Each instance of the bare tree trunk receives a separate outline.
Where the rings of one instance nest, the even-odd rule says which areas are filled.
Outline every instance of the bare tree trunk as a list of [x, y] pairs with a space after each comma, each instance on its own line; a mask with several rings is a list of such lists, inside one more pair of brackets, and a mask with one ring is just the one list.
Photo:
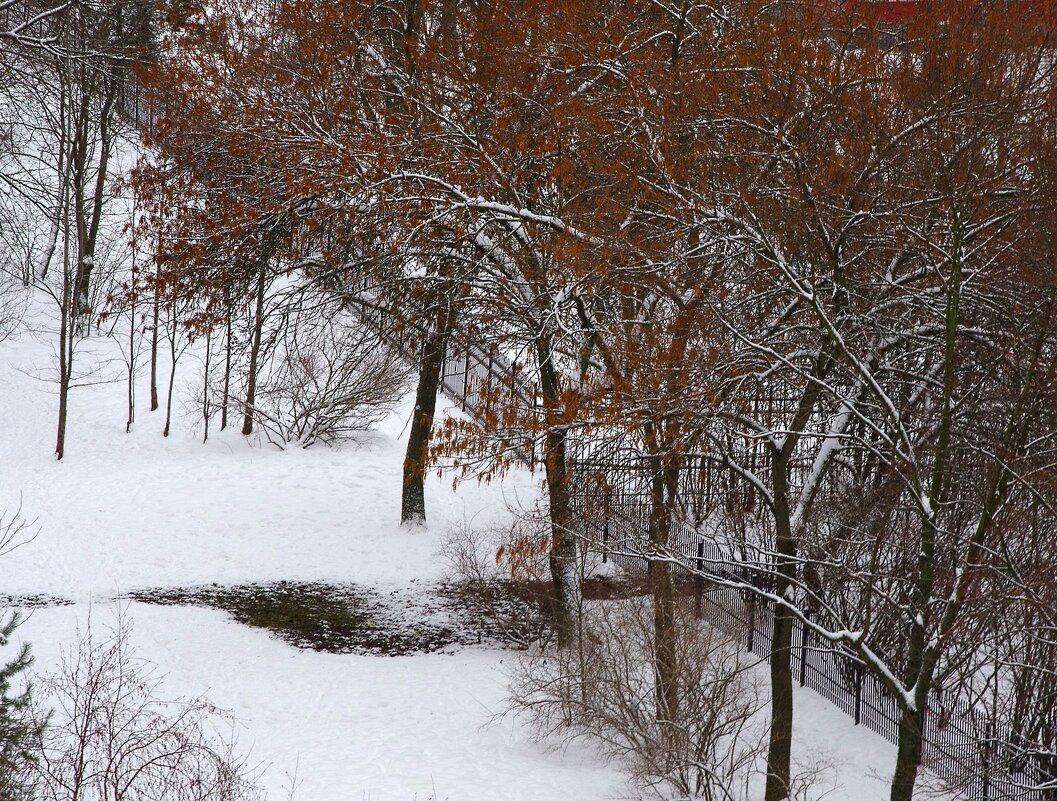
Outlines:
[[253, 430], [253, 411], [255, 400], [257, 373], [263, 326], [267, 256], [262, 254], [256, 294], [256, 303], [253, 336], [251, 345], [249, 369], [242, 430], [242, 435], [250, 435]]
[[176, 341], [178, 334], [175, 303], [170, 312], [170, 330], [168, 336], [170, 347], [170, 370], [167, 393], [166, 419], [162, 437], [168, 437], [170, 432], [172, 399], [177, 361], [177, 352]]
[[403, 464], [403, 483], [401, 503], [401, 523], [424, 523], [426, 518], [424, 494], [424, 477], [441, 373], [453, 317], [447, 300], [441, 300], [433, 330], [427, 335], [423, 348], [414, 408], [406, 453]]
[[923, 715], [921, 710], [904, 709], [901, 713], [899, 723], [896, 766], [892, 781], [890, 797], [891, 801], [913, 801], [913, 792], [919, 767], [922, 744]]
[[[791, 754], [793, 715], [793, 688], [791, 664], [793, 619], [789, 609], [776, 603], [774, 608], [772, 646], [769, 659], [771, 686], [771, 716], [765, 794], [765, 801], [782, 801], [789, 797], [791, 777]], [[796, 567], [796, 544], [791, 527], [788, 478], [788, 460], [784, 451], [773, 454], [772, 473], [777, 558], [774, 593], [783, 599], [795, 587]]]
[[[94, 268], [98, 234], [102, 216], [106, 182], [113, 141], [111, 126], [116, 100], [121, 83], [118, 79], [112, 79], [107, 84], [98, 122], [98, 135], [93, 143], [100, 150], [95, 174], [90, 210], [86, 208], [79, 183], [78, 222], [79, 236], [83, 235], [83, 252], [79, 261], [74, 294], [75, 314], [87, 314], [91, 312], [90, 303], [91, 275]], [[86, 151], [88, 131], [86, 126], [85, 135]]]
[[551, 528], [551, 546], [549, 561], [554, 591], [554, 622], [558, 648], [564, 649], [574, 644], [578, 636], [575, 615], [579, 610], [582, 590], [575, 535], [571, 529], [569, 478], [566, 459], [567, 436], [563, 423], [562, 405], [558, 375], [552, 360], [551, 341], [545, 333], [539, 332], [536, 337], [536, 351], [540, 375], [540, 383], [546, 427], [544, 440], [546, 480]]
[[157, 379], [158, 353], [158, 329], [160, 321], [160, 287], [156, 286], [153, 301], [153, 320], [151, 346], [151, 356], [150, 387], [151, 399], [150, 412], [159, 409], [159, 401]]
[[229, 290], [225, 289], [226, 326], [225, 337], [225, 359], [223, 393], [221, 416], [221, 431], [225, 430], [228, 424], [228, 415], [230, 395], [230, 385], [232, 354], [232, 328], [233, 310]]
[[[928, 487], [928, 507], [923, 516], [913, 604], [915, 613], [909, 634], [906, 676], [907, 683], [915, 688], [916, 709], [904, 709], [899, 722], [896, 763], [890, 797], [892, 801], [911, 801], [921, 756], [923, 712], [935, 669], [935, 657], [928, 653], [926, 622], [932, 613], [931, 604], [935, 586], [937, 559], [937, 526], [933, 514], [941, 507], [947, 482], [951, 455], [957, 336], [959, 329], [962, 280], [961, 259], [955, 256], [951, 261], [945, 309], [944, 352], [941, 416], [937, 434], [936, 454]], [[960, 246], [960, 231], [956, 226], [953, 235], [955, 254]]]
[[59, 390], [59, 402], [55, 452], [57, 460], [64, 458], [68, 411], [68, 399], [72, 370], [73, 348], [73, 332], [71, 322], [72, 298], [69, 205], [67, 197], [64, 214], [64, 229], [63, 280], [60, 307]]
[[[662, 728], [667, 746], [674, 749], [677, 744], [680, 709], [680, 686], [678, 670], [677, 637], [675, 618], [675, 597], [671, 563], [662, 559], [648, 559], [647, 576], [652, 597], [654, 626], [654, 664], [656, 691], [656, 717]], [[678, 487], [679, 467], [658, 453], [650, 457], [651, 475], [650, 544], [662, 552], [669, 545], [673, 514], [673, 503]]]
[[60, 328], [59, 371], [59, 400], [58, 417], [55, 454], [58, 461], [64, 457], [68, 410], [68, 399], [72, 366], [72, 349], [73, 332], [69, 317], [71, 294], [68, 286], [68, 282], [64, 282]]
[[59, 300], [60, 321], [59, 362], [59, 402], [55, 452], [57, 460], [64, 458], [68, 411], [68, 397], [72, 372], [73, 340], [70, 322], [70, 311], [72, 303], [70, 266], [71, 258], [70, 225], [70, 204], [72, 175], [69, 132], [70, 96], [65, 74], [59, 74], [60, 102], [57, 124], [59, 136], [60, 198], [58, 225], [61, 229], [63, 241], [63, 263], [62, 288]]
[[136, 300], [138, 288], [135, 284], [135, 277], [133, 277], [133, 284], [131, 290], [130, 323], [129, 332], [128, 368], [127, 379], [127, 412], [126, 433], [130, 432], [135, 417], [135, 380], [136, 352], [135, 346], [136, 332]]
[[552, 429], [545, 435], [545, 460], [552, 539], [549, 562], [554, 589], [554, 619], [558, 648], [568, 648], [577, 640], [576, 614], [580, 607], [581, 585], [576, 538], [570, 528], [570, 504], [566, 458], [566, 432], [562, 429]]
[[87, 175], [89, 168], [89, 149], [92, 145], [89, 136], [89, 104], [83, 88], [80, 95], [71, 147], [70, 163], [72, 176], [72, 201], [77, 244], [76, 271], [73, 278], [71, 314], [75, 318], [88, 308], [88, 297], [81, 298], [80, 291], [82, 284], [87, 285], [85, 275], [90, 273], [92, 268], [88, 237], [88, 220], [84, 195], [88, 179]]
[[[43, 282], [47, 277], [62, 228], [62, 221], [66, 190], [65, 180], [60, 180], [55, 209], [55, 214], [48, 237], [47, 242], [39, 267], [39, 280]], [[58, 156], [57, 171], [60, 176], [64, 176], [66, 172], [66, 159], [65, 144], [60, 144]]]
[[203, 408], [204, 426], [203, 443], [208, 442], [211, 411], [210, 406], [210, 394], [209, 396], [210, 382], [211, 352], [212, 348], [212, 332], [207, 330], [206, 337], [206, 349], [204, 369], [203, 396]]

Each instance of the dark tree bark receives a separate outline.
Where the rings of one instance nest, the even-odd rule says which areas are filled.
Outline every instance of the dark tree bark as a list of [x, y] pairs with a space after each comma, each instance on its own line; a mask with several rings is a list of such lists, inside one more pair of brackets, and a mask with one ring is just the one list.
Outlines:
[[541, 393], [546, 426], [544, 441], [544, 458], [551, 530], [551, 545], [549, 560], [554, 592], [554, 622], [558, 648], [569, 648], [577, 639], [576, 615], [580, 605], [581, 583], [577, 554], [577, 541], [571, 527], [569, 478], [566, 457], [567, 440], [558, 373], [553, 363], [550, 337], [544, 332], [537, 332], [535, 346], [539, 369]]
[[892, 781], [890, 798], [894, 801], [912, 801], [920, 760], [922, 744], [923, 715], [920, 710], [905, 709], [900, 713], [896, 765]]
[[228, 424], [228, 414], [230, 398], [230, 386], [232, 355], [232, 331], [233, 311], [231, 299], [227, 289], [225, 292], [225, 308], [226, 314], [224, 379], [220, 430], [225, 430]]
[[[812, 372], [813, 379], [805, 386], [793, 418], [784, 437], [770, 447], [770, 464], [773, 499], [772, 512], [775, 525], [775, 545], [774, 594], [793, 603], [796, 586], [799, 531], [794, 530], [790, 500], [790, 480], [793, 456], [821, 396], [821, 383], [829, 373], [833, 363], [833, 345], [826, 342], [817, 354]], [[765, 791], [765, 801], [783, 801], [789, 797], [791, 778], [791, 752], [793, 721], [793, 684], [791, 662], [793, 615], [788, 607], [775, 603], [772, 648], [769, 660], [771, 684], [771, 715]]]
[[268, 257], [262, 254], [256, 292], [256, 302], [253, 333], [252, 337], [246, 395], [244, 406], [244, 416], [242, 430], [242, 435], [250, 435], [253, 430], [253, 412], [256, 391], [258, 364], [262, 336], [266, 283]]
[[129, 321], [129, 337], [127, 387], [127, 410], [126, 433], [130, 432], [135, 416], [135, 372], [136, 362], [137, 306], [136, 301], [138, 290], [134, 277], [131, 298], [131, 303]]
[[435, 325], [424, 342], [420, 366], [415, 405], [412, 417], [408, 443], [403, 465], [403, 481], [401, 511], [401, 523], [424, 523], [426, 518], [424, 494], [424, 479], [437, 396], [446, 349], [454, 315], [448, 303], [442, 302], [438, 308]]
[[72, 282], [70, 272], [69, 235], [68, 218], [67, 214], [67, 229], [64, 235], [66, 239], [65, 249], [63, 289], [61, 299], [59, 365], [59, 403], [55, 453], [58, 460], [64, 458], [68, 411], [68, 400], [72, 371], [74, 332], [71, 324], [72, 292]]
[[[774, 610], [772, 646], [769, 661], [771, 685], [771, 713], [765, 794], [765, 801], [782, 801], [789, 797], [791, 777], [791, 755], [793, 712], [793, 688], [791, 664], [793, 619], [789, 609], [777, 603]], [[778, 561], [776, 565], [774, 593], [784, 598], [795, 587], [797, 545], [791, 528], [788, 475], [788, 456], [783, 449], [773, 455], [772, 480]]]
[[[64, 457], [68, 410], [68, 397], [72, 371], [73, 349], [73, 332], [70, 323], [70, 311], [72, 306], [70, 222], [70, 172], [68, 164], [61, 177], [61, 192], [62, 202], [60, 214], [63, 242], [63, 271], [62, 290], [60, 298], [59, 399], [55, 454], [58, 461]], [[67, 109], [66, 96], [64, 91], [59, 113], [59, 122], [61, 149], [65, 154], [66, 146], [66, 121]]]
[[160, 288], [156, 287], [153, 298], [152, 321], [151, 354], [150, 385], [150, 412], [159, 409], [159, 400], [157, 378], [158, 354], [158, 328], [160, 320]]
[[203, 443], [208, 442], [211, 412], [209, 390], [212, 349], [212, 331], [207, 331], [206, 338], [206, 349], [204, 366], [203, 399], [203, 416], [204, 424]]
[[[94, 267], [100, 224], [103, 210], [104, 194], [113, 142], [111, 126], [116, 99], [121, 83], [114, 78], [106, 86], [98, 123], [98, 132], [89, 130], [89, 106], [87, 97], [83, 102], [77, 138], [77, 151], [73, 160], [76, 192], [74, 196], [75, 216], [80, 250], [73, 297], [73, 315], [91, 314], [90, 301], [91, 278]], [[99, 157], [94, 176], [91, 197], [86, 198], [88, 161], [90, 149], [99, 147]]]
[[162, 437], [166, 437], [170, 435], [172, 402], [176, 369], [178, 358], [177, 346], [178, 328], [177, 314], [174, 303], [170, 313], [170, 329], [168, 335], [170, 346], [170, 369], [167, 392], [166, 418]]
[[[680, 687], [677, 650], [677, 635], [675, 617], [675, 595], [670, 561], [659, 559], [648, 559], [647, 576], [652, 598], [654, 625], [654, 666], [656, 689], [656, 718], [661, 725], [668, 747], [676, 747], [680, 714]], [[649, 538], [651, 545], [663, 552], [669, 544], [674, 512], [673, 502], [678, 490], [679, 469], [672, 458], [665, 459], [663, 455], [656, 453], [650, 457], [651, 475], [651, 501]]]

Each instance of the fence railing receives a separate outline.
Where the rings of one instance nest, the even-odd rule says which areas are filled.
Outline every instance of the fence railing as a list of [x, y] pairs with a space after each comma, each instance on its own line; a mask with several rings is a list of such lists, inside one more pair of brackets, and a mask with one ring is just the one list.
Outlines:
[[[440, 390], [459, 405], [462, 411], [477, 419], [481, 418], [486, 402], [486, 392], [494, 397], [497, 392], [509, 393], [509, 403], [532, 411], [539, 407], [539, 390], [530, 372], [493, 346], [482, 344], [464, 336], [453, 336], [447, 341], [440, 374]], [[379, 293], [365, 283], [354, 288], [351, 306], [361, 319], [408, 360], [417, 363], [427, 332], [424, 328], [395, 325], [395, 316], [379, 303]], [[515, 448], [515, 455], [530, 466], [535, 464], [535, 446], [530, 440], [524, 447]]]
[[[966, 801], [1057, 801], [1057, 766], [1050, 755], [1012, 746], [1016, 740], [1007, 732], [998, 732], [996, 724], [950, 692], [931, 698], [924, 719], [922, 763]], [[696, 592], [687, 599], [697, 616], [741, 638], [747, 651], [765, 658], [772, 652], [773, 604], [753, 591], [730, 584], [763, 586], [767, 579], [765, 559], [733, 555], [686, 523], [678, 522], [670, 533], [669, 551], [696, 576], [709, 575], [722, 581], [695, 580]], [[626, 466], [606, 458], [606, 453], [596, 452], [584, 461], [571, 460], [574, 505], [580, 513], [580, 534], [608, 559], [633, 569], [645, 565], [649, 503], [634, 478], [619, 479]], [[896, 744], [901, 711], [892, 694], [854, 654], [825, 640], [799, 620], [793, 620], [792, 670], [800, 685], [811, 689], [863, 726]], [[526, 408], [536, 408], [538, 391], [530, 376], [493, 349], [478, 344], [456, 341], [445, 355], [440, 388], [470, 415], [477, 417], [485, 393], [505, 384]], [[382, 311], [364, 311], [364, 315], [379, 330], [393, 332]], [[408, 356], [419, 346], [419, 337], [404, 335], [401, 347]], [[582, 458], [591, 447], [579, 442], [571, 452]], [[716, 488], [704, 484], [698, 490], [712, 495]]]
[[[950, 693], [937, 693], [929, 702], [924, 718], [922, 763], [962, 798], [972, 801], [1054, 801], [1057, 797], [1057, 767], [1051, 755], [1017, 747], [1013, 732], [1000, 732], [995, 721]], [[765, 658], [772, 652], [774, 604], [749, 588], [767, 581], [758, 565], [741, 564], [718, 544], [685, 523], [676, 523], [671, 534], [668, 552], [697, 577], [707, 577], [687, 584], [697, 588], [687, 599], [697, 616], [739, 637], [747, 651]], [[825, 639], [801, 621], [794, 619], [792, 637], [792, 671], [800, 685], [812, 689], [854, 719], [854, 724], [864, 726], [896, 744], [901, 710], [891, 692], [855, 655]], [[574, 505], [578, 513], [582, 536], [608, 560], [632, 569], [644, 567], [648, 558], [646, 531], [648, 508], [640, 499], [630, 495], [631, 503], [622, 503], [620, 495], [591, 496], [591, 488], [599, 486], [590, 480], [575, 482]], [[599, 467], [593, 463], [589, 468], [593, 474]]]

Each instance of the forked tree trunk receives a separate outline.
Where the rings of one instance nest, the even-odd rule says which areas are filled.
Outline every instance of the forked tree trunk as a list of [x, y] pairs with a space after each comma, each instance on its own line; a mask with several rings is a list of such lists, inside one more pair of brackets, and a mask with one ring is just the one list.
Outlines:
[[[899, 722], [896, 763], [890, 797], [892, 801], [911, 801], [921, 757], [923, 715], [936, 664], [936, 655], [928, 652], [926, 624], [935, 588], [939, 530], [930, 510], [923, 517], [912, 609], [915, 613], [909, 632], [905, 678], [908, 684], [917, 688], [915, 695], [916, 709], [903, 709]], [[942, 507], [951, 461], [951, 438], [956, 380], [956, 351], [959, 328], [962, 279], [962, 260], [956, 256], [951, 259], [945, 310], [944, 353], [941, 414], [936, 441], [934, 462], [928, 488], [928, 508], [933, 511]], [[952, 233], [955, 254], [961, 246], [960, 230], [956, 225]], [[994, 487], [987, 501], [993, 499]]]
[[[770, 451], [771, 489], [773, 494], [772, 509], [775, 526], [774, 594], [793, 603], [797, 577], [798, 538], [793, 526], [790, 496], [791, 459], [821, 394], [820, 384], [828, 374], [833, 362], [830, 346], [826, 344], [818, 353], [812, 373], [815, 380], [807, 384], [798, 404], [797, 410], [780, 445], [774, 445]], [[783, 801], [790, 796], [793, 713], [793, 687], [791, 661], [793, 615], [787, 607], [775, 603], [771, 653], [769, 658], [771, 685], [771, 720], [768, 749], [765, 801]], [[801, 502], [810, 503], [810, 498], [802, 498]]]
[[437, 393], [453, 316], [446, 303], [442, 303], [437, 313], [436, 325], [426, 338], [423, 348], [414, 410], [412, 417], [407, 448], [403, 464], [403, 480], [401, 504], [401, 523], [421, 524], [425, 522], [424, 478], [435, 411]]
[[[93, 181], [94, 185], [89, 206], [82, 194], [82, 187], [78, 186], [78, 200], [76, 207], [78, 218], [78, 236], [84, 240], [83, 254], [79, 261], [75, 285], [74, 304], [74, 315], [90, 314], [91, 282], [103, 209], [109, 161], [113, 147], [113, 137], [111, 125], [117, 95], [121, 84], [116, 78], [108, 83], [100, 112], [97, 142], [99, 156]], [[88, 133], [86, 129], [86, 150]]]

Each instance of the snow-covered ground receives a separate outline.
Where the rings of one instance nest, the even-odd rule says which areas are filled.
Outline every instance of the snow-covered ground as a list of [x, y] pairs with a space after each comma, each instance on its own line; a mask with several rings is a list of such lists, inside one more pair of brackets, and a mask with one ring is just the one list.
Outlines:
[[[263, 769], [263, 783], [280, 798], [295, 770], [300, 783], [295, 798], [311, 801], [489, 801], [504, 799], [588, 801], [636, 797], [619, 765], [605, 765], [587, 745], [560, 750], [534, 741], [529, 731], [510, 715], [502, 716], [511, 651], [481, 646], [397, 658], [303, 652], [212, 609], [152, 606], [118, 599], [125, 592], [151, 587], [280, 580], [350, 582], [387, 591], [440, 580], [447, 566], [437, 553], [450, 527], [471, 519], [477, 526], [505, 519], [508, 506], [531, 505], [537, 491], [531, 477], [518, 472], [488, 486], [466, 481], [453, 493], [451, 477], [431, 477], [426, 489], [430, 526], [412, 531], [398, 526], [400, 471], [410, 399], [358, 443], [287, 451], [248, 442], [233, 431], [213, 432], [205, 445], [192, 414], [177, 411], [172, 437], [162, 439], [163, 412], [147, 412], [148, 387], [141, 379], [136, 425], [125, 434], [125, 386], [120, 380], [79, 388], [72, 394], [66, 459], [53, 460], [56, 388], [39, 377], [53, 370], [53, 337], [25, 332], [0, 344], [0, 510], [18, 508], [34, 522], [35, 538], [0, 560], [0, 595], [47, 594], [75, 603], [32, 610], [18, 635], [32, 644], [40, 672], [55, 670], [62, 651], [75, 644], [79, 628], [112, 626], [120, 610], [138, 654], [159, 666], [167, 695], [202, 695], [233, 712], [241, 723], [240, 744]], [[831, 801], [882, 800], [895, 749], [807, 690], [797, 693], [796, 754], [801, 763], [828, 762], [834, 770], [815, 790]], [[117, 342], [98, 338], [81, 349], [81, 364], [101, 364], [101, 375], [122, 376]], [[190, 353], [180, 365], [176, 409], [183, 409], [201, 370]], [[46, 312], [31, 305], [31, 317], [45, 329]]]

